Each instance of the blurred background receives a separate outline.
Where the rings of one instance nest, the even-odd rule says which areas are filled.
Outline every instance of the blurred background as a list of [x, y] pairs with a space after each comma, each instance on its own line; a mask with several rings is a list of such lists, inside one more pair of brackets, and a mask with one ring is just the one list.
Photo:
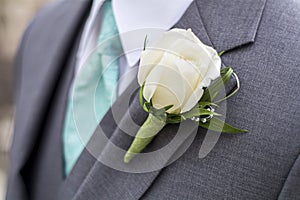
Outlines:
[[23, 32], [27, 25], [38, 9], [51, 0], [0, 0], [0, 200], [4, 199], [6, 184], [6, 175], [9, 164], [8, 161], [8, 154], [13, 128], [14, 111], [13, 92], [13, 64], [16, 51]]

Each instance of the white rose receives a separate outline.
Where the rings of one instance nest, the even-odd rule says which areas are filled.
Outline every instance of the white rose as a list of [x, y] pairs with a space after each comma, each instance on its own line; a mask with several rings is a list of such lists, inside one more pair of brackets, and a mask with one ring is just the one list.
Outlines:
[[178, 114], [186, 112], [192, 109], [202, 97], [204, 87], [208, 87], [213, 80], [220, 76], [221, 60], [216, 51], [212, 48], [202, 43], [190, 29], [173, 29], [163, 34], [163, 35], [155, 45], [146, 48], [146, 50], [142, 52], [138, 75], [138, 81], [141, 86], [144, 84], [143, 96], [149, 103], [151, 99], [154, 108], [159, 109], [172, 104], [174, 106], [166, 112]]

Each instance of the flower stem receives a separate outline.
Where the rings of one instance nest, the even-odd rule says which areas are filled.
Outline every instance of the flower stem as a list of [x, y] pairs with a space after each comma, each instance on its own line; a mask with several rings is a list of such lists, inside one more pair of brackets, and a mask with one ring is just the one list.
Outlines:
[[148, 117], [144, 123], [140, 128], [137, 134], [136, 135], [134, 140], [124, 156], [124, 161], [125, 163], [129, 163], [132, 158], [137, 154], [141, 152], [153, 139], [160, 131], [166, 124], [165, 119], [162, 117], [153, 115], [152, 113], [149, 113]]

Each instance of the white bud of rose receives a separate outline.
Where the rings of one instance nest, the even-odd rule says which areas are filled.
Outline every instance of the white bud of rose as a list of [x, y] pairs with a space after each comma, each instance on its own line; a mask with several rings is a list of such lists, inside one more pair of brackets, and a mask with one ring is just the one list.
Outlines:
[[173, 29], [163, 34], [164, 35], [153, 46], [148, 47], [142, 52], [138, 75], [138, 81], [141, 86], [144, 85], [143, 96], [149, 103], [151, 99], [154, 108], [159, 109], [170, 105], [174, 106], [166, 112], [178, 114], [186, 112], [192, 109], [202, 97], [204, 87], [208, 87], [213, 80], [220, 76], [221, 59], [215, 49], [202, 43], [190, 29]]

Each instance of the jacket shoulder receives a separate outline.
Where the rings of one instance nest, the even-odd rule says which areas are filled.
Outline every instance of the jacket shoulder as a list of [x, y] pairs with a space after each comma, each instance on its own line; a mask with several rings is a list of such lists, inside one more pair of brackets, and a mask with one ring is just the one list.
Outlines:
[[[67, 19], [71, 15], [73, 15], [70, 13], [75, 13], [79, 10], [87, 6], [91, 6], [91, 1], [89, 0], [61, 0], [57, 1], [51, 2], [42, 7], [33, 18], [25, 30], [24, 35], [24, 36], [29, 35], [31, 35], [28, 33], [35, 31], [35, 28], [38, 27], [37, 31], [42, 29], [43, 27], [48, 26], [46, 27], [53, 26], [54, 29], [55, 28], [55, 24], [57, 24], [58, 20], [63, 20]], [[25, 38], [23, 37], [22, 41]]]
[[47, 55], [53, 54], [53, 52], [50, 52], [53, 47], [60, 45], [57, 43], [62, 43], [61, 38], [66, 38], [66, 34], [70, 37], [75, 34], [77, 27], [82, 25], [87, 15], [92, 2], [91, 0], [60, 0], [48, 4], [41, 8], [33, 18], [25, 30], [21, 39], [16, 56], [15, 61], [15, 100], [19, 99], [18, 98], [19, 89], [21, 84], [21, 80], [25, 71], [29, 71], [25, 65], [26, 61], [39, 57], [40, 54]]

